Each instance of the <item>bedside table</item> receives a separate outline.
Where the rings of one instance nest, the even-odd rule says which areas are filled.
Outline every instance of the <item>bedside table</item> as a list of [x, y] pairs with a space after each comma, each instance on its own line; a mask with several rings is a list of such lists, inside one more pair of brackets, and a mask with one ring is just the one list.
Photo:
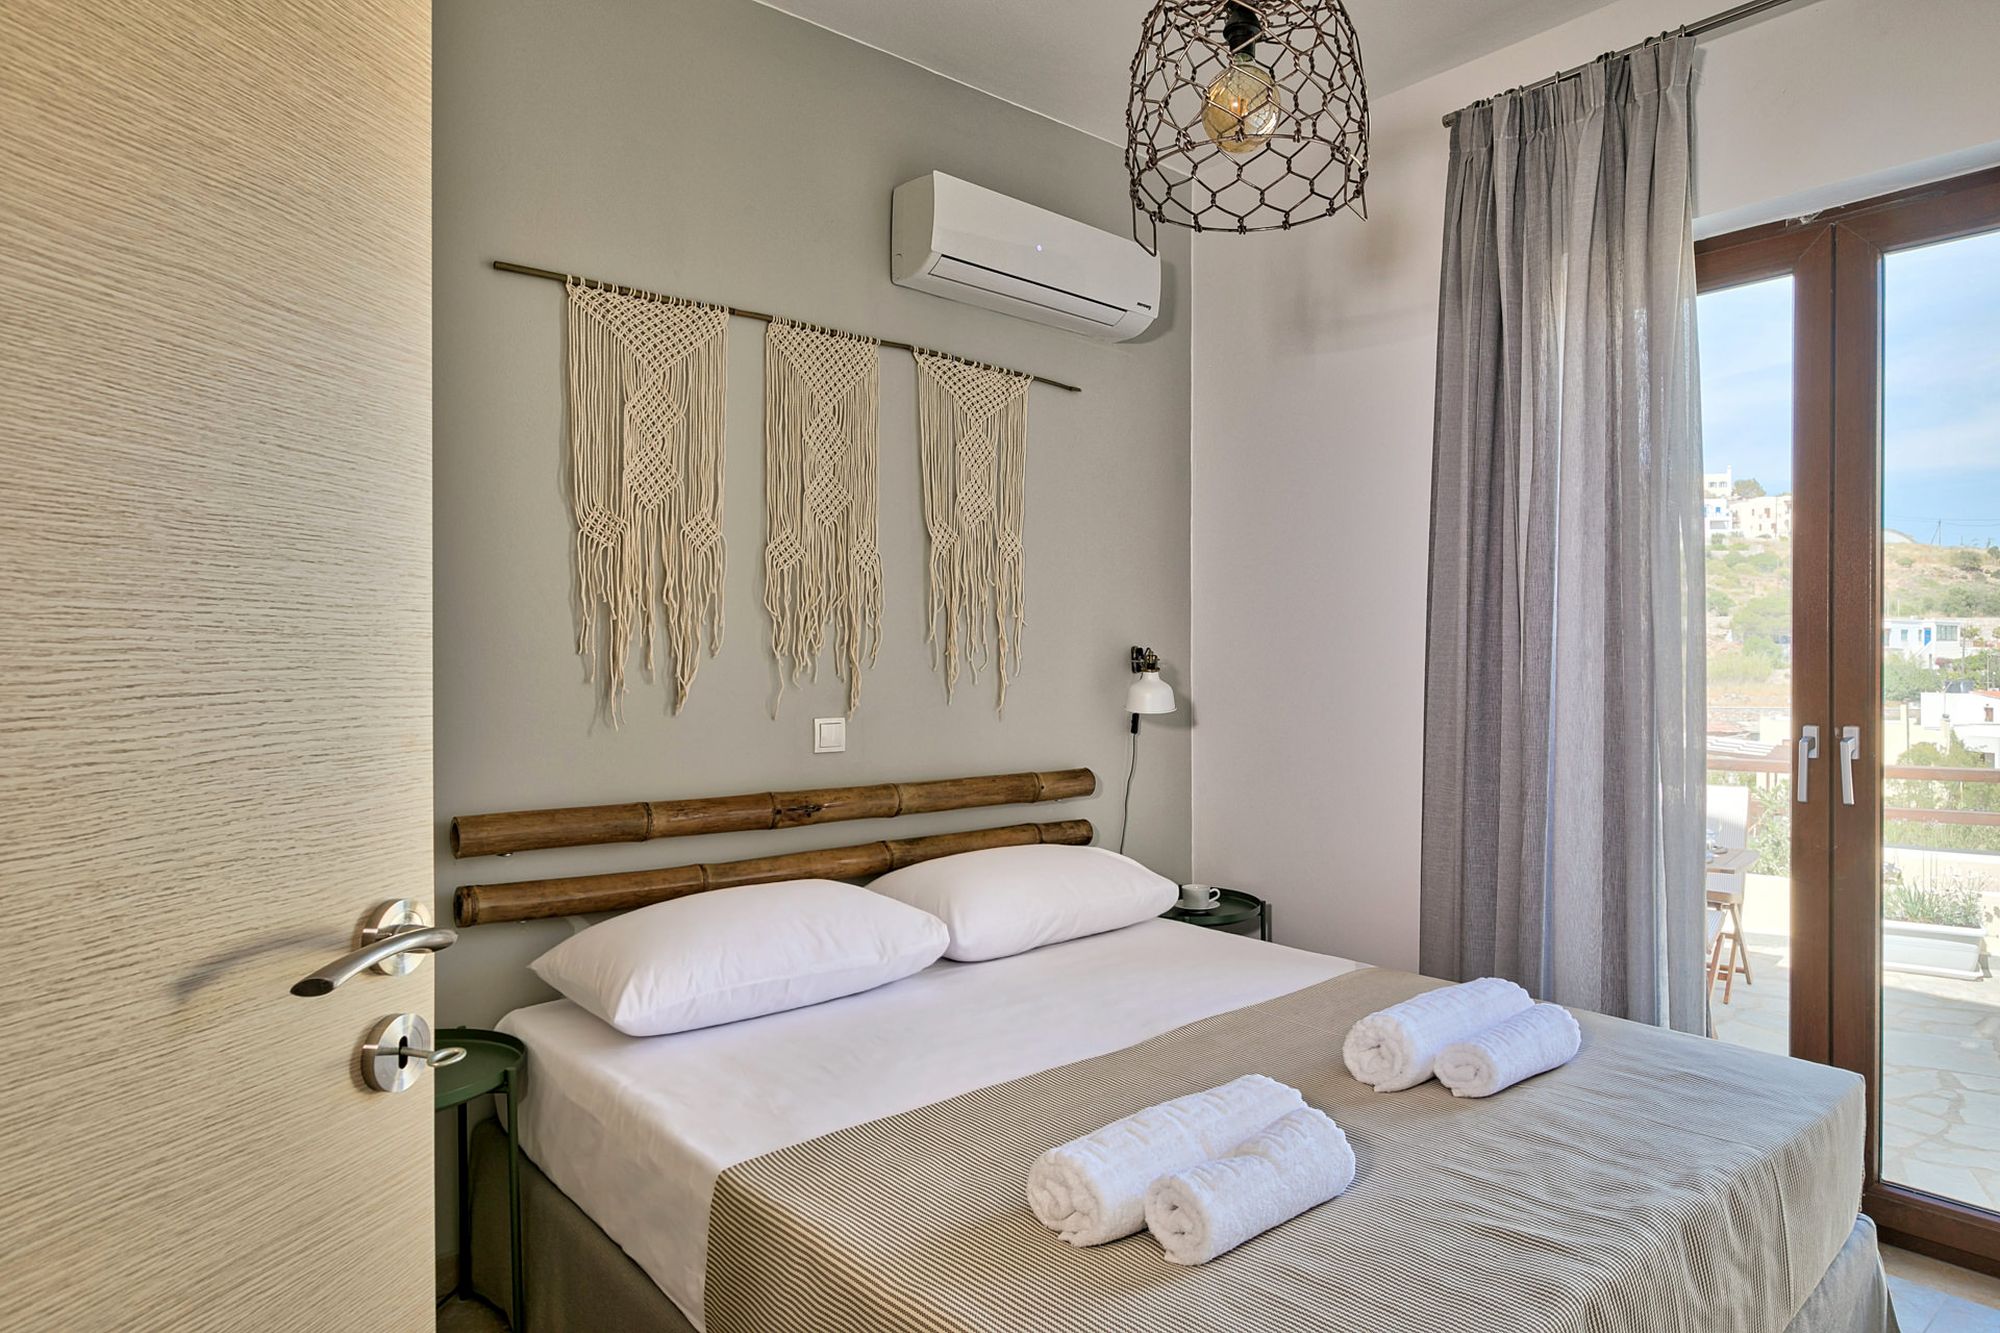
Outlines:
[[1177, 905], [1161, 915], [1164, 919], [1178, 921], [1206, 928], [1247, 935], [1252, 932], [1246, 928], [1254, 922], [1258, 939], [1271, 941], [1271, 916], [1268, 902], [1248, 893], [1231, 889], [1220, 889], [1220, 902], [1215, 907], [1203, 910], [1191, 910]]
[[511, 1305], [509, 1327], [525, 1329], [520, 1189], [519, 1080], [526, 1053], [523, 1044], [508, 1034], [481, 1029], [449, 1028], [437, 1031], [434, 1044], [439, 1048], [457, 1046], [467, 1051], [463, 1060], [434, 1069], [434, 1110], [458, 1109], [458, 1197], [459, 1247], [457, 1295], [461, 1298], [471, 1293], [471, 1204], [467, 1106], [474, 1098], [491, 1093], [504, 1094], [509, 1155], [509, 1198]]

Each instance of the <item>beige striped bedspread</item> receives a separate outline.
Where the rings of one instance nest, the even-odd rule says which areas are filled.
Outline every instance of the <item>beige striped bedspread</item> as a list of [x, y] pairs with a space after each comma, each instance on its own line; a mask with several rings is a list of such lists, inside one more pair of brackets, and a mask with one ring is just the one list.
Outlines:
[[[710, 1218], [707, 1333], [1678, 1333], [1781, 1333], [1849, 1236], [1859, 1206], [1864, 1108], [1861, 1080], [1848, 1073], [1580, 1012], [1584, 1046], [1574, 1063], [1486, 1101], [1457, 1100], [1435, 1082], [1398, 1094], [1376, 1094], [1345, 1074], [1339, 1041], [1356, 1018], [1440, 983], [1397, 972], [1367, 970], [1177, 1029], [1133, 1047], [828, 1135], [730, 1168], [718, 1179]], [[1023, 1197], [1028, 1167], [1039, 1152], [1149, 1104], [1253, 1071], [1293, 1084], [1343, 1126], [1358, 1155], [1358, 1176], [1350, 1191], [1201, 1268], [1176, 1267], [1145, 1234], [1091, 1250], [1074, 1249], [1037, 1224]]]

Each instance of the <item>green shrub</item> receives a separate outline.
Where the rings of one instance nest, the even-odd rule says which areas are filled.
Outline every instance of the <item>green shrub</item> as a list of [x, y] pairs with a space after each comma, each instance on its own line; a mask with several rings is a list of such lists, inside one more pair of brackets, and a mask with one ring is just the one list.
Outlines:
[[1922, 614], [1939, 614], [1956, 617], [2000, 617], [2000, 587], [1990, 583], [1957, 583], [1943, 589], [1930, 609]]
[[1883, 915], [1886, 920], [1957, 927], [1978, 927], [1982, 925], [1981, 899], [1976, 891], [1965, 886], [1938, 884], [1908, 885], [1896, 884], [1886, 888], [1883, 897]]
[[1751, 644], [1761, 642], [1775, 647], [1775, 640], [1781, 634], [1789, 634], [1791, 626], [1791, 601], [1788, 595], [1771, 593], [1754, 597], [1735, 608], [1731, 621], [1732, 633], [1748, 648]]
[[1736, 685], [1761, 683], [1769, 680], [1780, 665], [1780, 659], [1774, 647], [1767, 642], [1759, 641], [1739, 649], [1715, 653], [1708, 661], [1707, 677], [1711, 682]]
[[1889, 702], [1917, 703], [1922, 692], [1940, 690], [1944, 684], [1941, 673], [1897, 652], [1884, 653], [1882, 670], [1884, 699]]
[[1771, 787], [1756, 789], [1754, 796], [1758, 813], [1749, 833], [1748, 846], [1758, 854], [1756, 873], [1789, 877], [1791, 844], [1791, 784], [1788, 779], [1776, 782]]

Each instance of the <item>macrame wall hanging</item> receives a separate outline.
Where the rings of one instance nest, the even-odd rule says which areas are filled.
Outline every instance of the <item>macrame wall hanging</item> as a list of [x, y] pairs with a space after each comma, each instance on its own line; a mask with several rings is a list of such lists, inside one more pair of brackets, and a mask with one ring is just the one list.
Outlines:
[[787, 677], [794, 684], [816, 667], [831, 624], [838, 672], [847, 685], [847, 712], [858, 706], [862, 670], [873, 663], [880, 641], [882, 585], [878, 516], [879, 357], [876, 341], [775, 320], [767, 330], [765, 401], [766, 503], [765, 599], [782, 691]]
[[928, 634], [935, 666], [943, 671], [948, 699], [954, 690], [962, 658], [974, 675], [991, 659], [998, 677], [996, 710], [1003, 712], [1010, 669], [1018, 671], [1020, 634], [1024, 623], [1022, 587], [1022, 525], [1025, 495], [1026, 398], [1032, 377], [919, 351], [915, 354], [918, 370], [919, 435], [924, 515], [929, 544]]
[[[604, 656], [606, 701], [614, 725], [619, 717], [626, 663], [635, 631], [644, 639], [646, 670], [654, 671], [656, 615], [663, 619], [672, 659], [674, 712], [683, 707], [697, 670], [704, 634], [711, 655], [719, 648], [723, 627], [723, 442], [727, 309], [667, 299], [631, 296], [570, 280], [567, 288], [569, 433], [578, 599], [578, 648], [595, 680], [598, 655]], [[600, 645], [599, 615], [607, 620]]]

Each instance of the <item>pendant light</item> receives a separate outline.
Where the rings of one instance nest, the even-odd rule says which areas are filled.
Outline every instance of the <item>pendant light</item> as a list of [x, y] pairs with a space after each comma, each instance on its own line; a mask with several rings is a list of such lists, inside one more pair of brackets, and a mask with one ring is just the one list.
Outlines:
[[1364, 215], [1363, 189], [1367, 172], [1367, 106], [1359, 49], [1352, 24], [1340, 0], [1157, 0], [1145, 21], [1133, 65], [1127, 124], [1127, 164], [1137, 237], [1139, 216], [1150, 220], [1151, 233], [1140, 241], [1155, 254], [1159, 224], [1241, 233], [1288, 228], [1350, 208]]

